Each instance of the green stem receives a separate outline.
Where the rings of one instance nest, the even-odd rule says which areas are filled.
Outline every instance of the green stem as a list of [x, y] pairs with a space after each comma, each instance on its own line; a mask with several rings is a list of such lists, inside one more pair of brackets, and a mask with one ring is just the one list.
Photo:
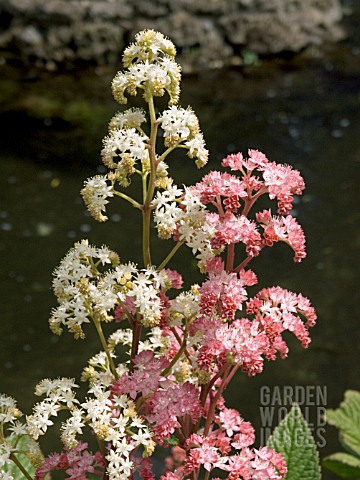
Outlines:
[[106, 340], [103, 333], [100, 321], [93, 319], [95, 326], [101, 342], [103, 348], [107, 356], [111, 372], [117, 381], [119, 377], [116, 371], [116, 368], [110, 353], [108, 347]]
[[168, 147], [167, 150], [164, 151], [158, 159], [157, 162], [158, 165], [161, 161], [164, 161], [167, 156], [175, 149], [180, 145], [178, 144], [175, 145], [171, 147]]
[[9, 458], [13, 461], [13, 462], [19, 469], [25, 477], [26, 478], [29, 480], [33, 480], [29, 473], [28, 473], [24, 467], [18, 459], [15, 454], [11, 453]]
[[144, 131], [140, 126], [137, 126], [136, 128], [139, 133], [143, 136], [147, 137], [147, 135]]
[[140, 211], [142, 207], [140, 203], [138, 203], [138, 202], [127, 195], [121, 192], [119, 192], [115, 190], [113, 190], [113, 192], [115, 195], [120, 197], [124, 199], [130, 203], [136, 208], [140, 209]]
[[149, 146], [150, 172], [150, 176], [145, 200], [142, 207], [143, 219], [143, 260], [145, 268], [152, 264], [150, 250], [150, 231], [151, 209], [151, 204], [155, 188], [156, 168], [157, 168], [156, 157], [156, 138], [158, 126], [156, 119], [156, 117], [153, 97], [151, 96], [148, 103], [151, 123], [151, 130]]
[[95, 434], [96, 438], [99, 448], [99, 450], [101, 454], [104, 458], [104, 461], [107, 454], [105, 446], [102, 440]]
[[151, 265], [152, 263], [151, 259], [150, 246], [150, 227], [151, 215], [151, 211], [148, 207], [146, 210], [144, 205], [143, 212], [143, 233], [142, 237], [143, 243], [143, 260], [144, 266], [145, 268]]
[[148, 173], [143, 173], [142, 176], [142, 180], [143, 198], [143, 203], [145, 203], [147, 194], [147, 183], [146, 181]]
[[21, 438], [25, 436], [24, 435], [20, 435], [22, 434], [18, 435], [13, 445], [13, 448], [16, 448]]
[[177, 242], [176, 244], [169, 253], [160, 265], [159, 264], [158, 271], [161, 271], [167, 264], [170, 260], [175, 254], [178, 250], [185, 242], [184, 240]]
[[153, 97], [151, 97], [148, 104], [149, 105], [149, 109], [151, 125], [151, 129], [149, 149], [150, 165], [150, 176], [148, 188], [147, 195], [144, 206], [149, 206], [152, 200], [155, 187], [156, 163], [156, 140], [158, 125], [156, 118], [154, 103]]

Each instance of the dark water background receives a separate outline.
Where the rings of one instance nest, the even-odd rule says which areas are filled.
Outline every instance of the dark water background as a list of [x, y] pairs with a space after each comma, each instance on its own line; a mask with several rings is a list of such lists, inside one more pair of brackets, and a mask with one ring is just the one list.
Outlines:
[[[278, 285], [309, 296], [318, 313], [318, 325], [313, 329], [311, 346], [305, 351], [289, 337], [290, 352], [288, 360], [267, 363], [263, 374], [251, 379], [239, 375], [227, 393], [228, 404], [237, 408], [261, 432], [260, 408], [265, 405], [260, 393], [261, 385], [273, 387], [296, 386], [326, 390], [326, 406], [333, 408], [339, 404], [346, 389], [360, 389], [360, 211], [359, 207], [360, 155], [360, 44], [357, 26], [360, 15], [345, 18], [350, 35], [348, 40], [331, 49], [323, 57], [265, 62], [240, 70], [210, 72], [184, 79], [181, 103], [186, 107], [189, 103], [198, 115], [211, 155], [209, 168], [216, 168], [227, 153], [255, 148], [264, 151], [271, 160], [292, 165], [302, 172], [308, 188], [295, 206], [297, 217], [307, 234], [308, 258], [300, 265], [293, 264], [291, 252], [284, 244], [270, 249], [251, 265], [260, 278], [260, 287]], [[85, 70], [70, 74], [44, 75], [40, 80], [29, 70], [5, 67], [1, 91], [3, 131], [0, 159], [0, 279], [1, 291], [0, 330], [0, 390], [17, 398], [22, 409], [28, 411], [34, 402], [33, 387], [43, 377], [78, 376], [87, 359], [100, 349], [97, 339], [91, 332], [85, 342], [75, 341], [66, 333], [58, 339], [48, 331], [47, 319], [55, 301], [51, 288], [52, 271], [75, 241], [85, 237], [97, 245], [106, 244], [118, 251], [123, 261], [130, 259], [139, 262], [140, 232], [134, 220], [134, 212], [123, 203], [113, 201], [110, 210], [110, 221], [101, 225], [88, 216], [79, 194], [83, 181], [101, 170], [99, 152], [108, 121], [117, 109], [110, 92], [111, 71]], [[173, 159], [172, 174], [178, 183], [189, 184], [201, 178], [204, 172], [196, 170], [192, 162], [185, 157]], [[310, 420], [315, 422], [314, 436], [319, 442], [321, 457], [339, 448], [335, 429], [326, 427], [324, 447], [316, 426], [320, 403], [314, 399], [314, 404], [310, 406]], [[196, 267], [187, 253], [171, 265], [182, 269], [187, 261], [187, 281], [196, 278]], [[170, 245], [158, 241], [157, 253], [159, 260]], [[56, 442], [53, 437], [48, 444], [52, 449]], [[336, 478], [324, 472], [323, 479]]]

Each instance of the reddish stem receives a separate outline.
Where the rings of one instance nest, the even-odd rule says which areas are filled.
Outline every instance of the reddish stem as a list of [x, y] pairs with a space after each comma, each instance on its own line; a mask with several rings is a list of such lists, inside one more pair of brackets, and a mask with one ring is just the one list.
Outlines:
[[236, 373], [239, 368], [240, 368], [241, 364], [238, 363], [238, 364], [234, 366], [234, 367], [227, 377], [225, 382], [224, 385], [224, 390], [225, 390], [232, 379]]
[[207, 437], [209, 433], [211, 425], [212, 425], [215, 412], [216, 405], [227, 383], [227, 379], [229, 372], [231, 368], [231, 365], [228, 365], [226, 371], [225, 369], [224, 377], [221, 384], [218, 389], [217, 393], [216, 394], [211, 400], [209, 409], [204, 429], [204, 437]]
[[220, 217], [224, 217], [224, 211], [222, 206], [221, 199], [220, 195], [217, 195], [216, 200], [216, 202], [211, 202], [215, 205], [219, 212], [220, 216]]
[[238, 273], [243, 269], [245, 268], [247, 264], [251, 261], [253, 257], [249, 256], [247, 256], [246, 259], [243, 260], [233, 271], [234, 273]]
[[229, 365], [225, 364], [222, 367], [207, 384], [203, 386], [203, 389], [201, 393], [202, 406], [204, 406], [206, 401], [206, 397], [218, 378], [222, 377], [221, 376], [226, 370], [228, 366]]
[[226, 266], [226, 270], [229, 274], [233, 269], [233, 267], [235, 255], [235, 245], [236, 244], [232, 243], [228, 245], [227, 256]]
[[132, 369], [133, 371], [134, 367], [133, 361], [138, 352], [139, 342], [140, 342], [141, 330], [141, 323], [137, 320], [133, 329], [133, 338], [131, 352], [131, 371]]
[[180, 430], [179, 428], [175, 430], [179, 439], [182, 443], [183, 444], [185, 443], [186, 439], [186, 438], [183, 434], [181, 430], [181, 428]]
[[[183, 341], [177, 332], [175, 327], [171, 327], [171, 330], [178, 342], [180, 346], [181, 348], [183, 344]], [[191, 361], [191, 358], [189, 353], [185, 347], [183, 353], [185, 354], [189, 361]]]
[[204, 478], [204, 480], [208, 480], [210, 475], [210, 471], [206, 471]]
[[249, 200], [246, 200], [245, 203], [244, 208], [241, 214], [242, 215], [247, 216], [250, 210], [259, 197], [266, 193], [268, 191], [267, 187], [262, 187], [255, 195], [251, 197], [251, 195], [249, 196]]

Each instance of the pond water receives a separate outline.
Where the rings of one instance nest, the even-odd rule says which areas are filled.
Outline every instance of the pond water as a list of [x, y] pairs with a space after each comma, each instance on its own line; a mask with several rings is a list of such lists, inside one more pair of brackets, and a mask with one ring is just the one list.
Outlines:
[[[292, 165], [302, 172], [308, 187], [295, 206], [297, 217], [307, 236], [308, 257], [301, 265], [295, 265], [286, 246], [271, 249], [251, 265], [259, 276], [261, 286], [279, 285], [309, 297], [318, 312], [318, 324], [312, 331], [312, 343], [307, 352], [289, 338], [290, 352], [288, 360], [267, 363], [263, 374], [252, 379], [239, 375], [228, 392], [228, 402], [239, 410], [260, 432], [262, 425], [260, 409], [264, 404], [260, 389], [265, 384], [274, 391], [275, 387], [298, 386], [321, 389], [326, 407], [337, 407], [346, 389], [360, 389], [360, 295], [359, 282], [360, 260], [360, 134], [360, 41], [354, 36], [324, 58], [266, 62], [241, 70], [208, 73], [184, 79], [181, 105], [191, 104], [198, 116], [211, 154], [209, 168], [215, 168], [227, 153], [255, 148], [264, 151], [271, 160]], [[99, 152], [108, 121], [117, 108], [111, 97], [109, 82], [113, 72], [88, 70], [71, 75], [56, 75], [38, 79], [29, 72], [20, 77], [19, 70], [8, 67], [2, 91], [4, 129], [0, 181], [0, 279], [1, 285], [0, 368], [1, 391], [18, 398], [21, 409], [28, 411], [34, 402], [33, 387], [43, 377], [77, 375], [88, 358], [99, 350], [97, 338], [90, 333], [86, 342], [75, 341], [66, 334], [59, 338], [48, 332], [47, 319], [55, 301], [51, 288], [52, 271], [75, 241], [85, 237], [97, 245], [105, 243], [119, 252], [122, 260], [139, 260], [139, 234], [132, 210], [119, 202], [110, 208], [110, 221], [101, 225], [88, 216], [79, 194], [83, 181], [101, 170]], [[334, 429], [327, 427], [325, 433], [316, 428], [316, 416], [321, 405], [314, 400], [309, 419], [315, 421], [315, 437], [319, 442], [321, 457], [339, 448]], [[174, 158], [172, 169], [174, 176], [181, 183], [189, 184], [201, 178], [203, 172], [197, 171], [190, 160]], [[188, 277], [196, 276], [196, 268], [187, 253], [180, 263], [189, 262]], [[158, 242], [159, 255], [169, 245]], [[175, 258], [173, 266], [180, 265], [179, 258]], [[333, 478], [324, 472], [324, 479]], [[276, 412], [273, 427], [278, 422]]]

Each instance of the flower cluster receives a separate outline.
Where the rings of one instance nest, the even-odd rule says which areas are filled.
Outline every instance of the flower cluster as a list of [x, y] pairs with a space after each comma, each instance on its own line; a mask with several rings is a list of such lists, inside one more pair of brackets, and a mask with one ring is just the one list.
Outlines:
[[[9, 470], [16, 456], [21, 455], [31, 462], [32, 466], [39, 467], [43, 461], [43, 456], [37, 443], [29, 438], [25, 422], [20, 420], [23, 415], [17, 406], [16, 401], [11, 397], [0, 393], [0, 478], [6, 480], [14, 480]], [[24, 445], [24, 439], [26, 443]]]
[[[208, 155], [197, 117], [192, 109], [179, 107], [180, 67], [175, 63], [175, 46], [160, 33], [146, 30], [136, 35], [135, 43], [125, 50], [123, 60], [125, 71], [117, 74], [112, 85], [114, 96], [119, 103], [127, 103], [127, 96], [142, 92], [149, 114], [138, 108], [116, 113], [110, 123], [101, 154], [109, 173], [88, 179], [81, 192], [92, 217], [101, 222], [106, 220], [106, 207], [112, 197], [119, 197], [128, 202], [142, 215], [142, 264], [121, 263], [119, 256], [107, 247], [94, 247], [86, 239], [76, 243], [54, 272], [53, 288], [59, 304], [52, 312], [49, 322], [53, 333], [60, 335], [65, 327], [77, 340], [85, 337], [84, 324], [94, 327], [101, 344], [101, 351], [92, 355], [82, 372], [81, 380], [88, 383], [87, 393], [80, 399], [75, 396], [75, 379], [41, 380], [34, 393], [44, 398], [36, 404], [24, 423], [17, 421], [20, 414], [13, 399], [0, 395], [0, 466], [6, 473], [0, 477], [12, 480], [5, 467], [13, 461], [28, 480], [32, 478], [21, 464], [16, 446], [20, 437], [30, 436], [35, 443], [53, 424], [60, 411], [67, 411], [67, 419], [62, 421], [60, 431], [64, 450], [42, 459], [38, 450], [29, 443], [30, 455], [37, 470], [35, 478], [41, 480], [50, 472], [62, 470], [69, 480], [85, 480], [88, 476], [118, 480], [132, 479], [155, 480], [152, 457], [158, 445], [171, 450], [159, 480], [211, 479], [242, 480], [280, 480], [285, 478], [287, 468], [283, 456], [266, 447], [253, 448], [255, 433], [251, 424], [243, 419], [237, 410], [225, 406], [223, 394], [231, 379], [240, 371], [252, 376], [262, 372], [265, 361], [287, 356], [288, 347], [283, 336], [284, 331], [291, 331], [306, 349], [310, 343], [309, 330], [317, 321], [314, 309], [306, 298], [280, 287], [264, 288], [251, 296], [248, 289], [258, 284], [258, 276], [248, 265], [263, 249], [281, 241], [293, 248], [295, 263], [306, 257], [304, 231], [291, 214], [294, 196], [303, 193], [304, 182], [299, 172], [289, 166], [269, 161], [261, 151], [249, 150], [247, 159], [240, 153], [227, 156], [221, 164], [231, 172], [211, 171], [193, 186], [179, 188], [168, 175], [169, 155], [176, 149], [183, 149], [199, 168], [206, 164]], [[203, 280], [184, 290], [182, 274], [167, 267], [183, 244], [190, 248], [204, 276]], [[174, 242], [169, 252], [156, 259], [152, 248], [152, 219], [160, 241]], [[257, 200], [263, 196], [277, 203], [277, 217], [269, 210], [254, 211]], [[132, 182], [132, 177], [139, 179], [141, 192], [136, 199], [121, 191]], [[155, 107], [155, 98], [169, 94], [169, 106], [159, 113]], [[97, 441], [98, 451], [92, 453], [88, 448], [87, 435]], [[160, 136], [163, 141], [162, 151], [156, 152]]]
[[[308, 329], [316, 324], [316, 318], [315, 310], [310, 304], [309, 300], [300, 294], [298, 295], [278, 287], [263, 289], [251, 300], [247, 304], [247, 314], [255, 314], [255, 319], [262, 325], [271, 345], [270, 351], [267, 353], [267, 357], [273, 359], [275, 355], [276, 350], [280, 351], [284, 358], [287, 353], [287, 348], [285, 343], [281, 337], [281, 333], [286, 330], [292, 331], [306, 349], [310, 342]], [[306, 321], [304, 324], [301, 318], [302, 316]]]
[[[106, 247], [98, 248], [90, 246], [87, 241], [83, 240], [72, 248], [54, 273], [53, 288], [60, 304], [53, 312], [49, 321], [51, 330], [59, 336], [62, 332], [62, 326], [66, 326], [75, 338], [84, 338], [83, 324], [93, 322], [109, 322], [114, 319], [115, 307], [123, 305], [122, 314], [131, 316], [136, 313], [140, 316], [142, 325], [149, 327], [153, 327], [159, 324], [162, 313], [162, 296], [167, 289], [172, 288], [172, 283], [166, 270], [158, 271], [153, 267], [139, 271], [133, 263], [119, 264], [119, 257]], [[97, 267], [106, 265], [117, 266], [102, 273]], [[116, 316], [119, 321], [120, 311], [118, 307]]]
[[197, 159], [194, 161], [198, 167], [204, 166], [208, 160], [208, 152], [205, 147], [203, 136], [200, 130], [198, 119], [190, 107], [189, 106], [186, 110], [180, 107], [172, 106], [167, 110], [165, 110], [159, 119], [160, 124], [164, 132], [164, 145], [172, 149], [173, 148], [181, 144], [188, 149], [188, 157]]
[[147, 30], [137, 34], [135, 38], [135, 43], [126, 48], [123, 55], [123, 66], [129, 71], [123, 72], [119, 72], [115, 77], [112, 84], [112, 88], [115, 99], [120, 103], [127, 104], [127, 99], [124, 94], [136, 95], [138, 89], [143, 90], [144, 100], [149, 100], [151, 96], [163, 96], [166, 90], [170, 97], [170, 104], [172, 105], [178, 102], [180, 91], [180, 67], [174, 60], [176, 50], [172, 42], [164, 37], [161, 33], [151, 30]]
[[192, 109], [188, 108], [186, 110], [180, 107], [173, 106], [163, 112], [160, 118], [161, 126], [164, 132], [165, 146], [168, 147], [176, 145], [180, 139], [182, 140], [194, 138], [200, 131], [198, 119]]
[[[288, 244], [295, 252], [294, 261], [299, 262], [306, 256], [305, 245], [305, 236], [301, 227], [292, 215], [273, 217], [269, 209], [256, 213], [255, 220], [248, 219], [248, 215], [255, 202], [263, 195], [267, 194], [271, 200], [277, 197], [279, 213], [288, 213], [291, 208], [294, 194], [301, 194], [304, 187], [304, 182], [298, 171], [284, 165], [269, 161], [264, 154], [256, 150], [249, 150], [249, 157], [246, 161], [241, 153], [230, 155], [223, 160], [223, 165], [240, 172], [240, 176], [212, 171], [193, 187], [182, 190], [175, 186], [157, 194], [153, 202], [155, 208], [154, 217], [160, 239], [173, 237], [184, 242], [197, 254], [203, 269], [207, 261], [225, 250], [226, 246], [243, 243], [249, 260], [258, 255], [264, 246], [272, 246], [274, 242], [282, 241]], [[263, 181], [256, 175], [256, 170], [263, 174]]]
[[89, 245], [88, 241], [84, 240], [75, 245], [68, 253], [54, 273], [53, 289], [60, 305], [53, 310], [49, 323], [53, 333], [60, 335], [62, 331], [62, 326], [66, 326], [75, 338], [84, 338], [83, 324], [90, 323], [90, 319], [97, 321], [110, 321], [109, 310], [113, 309], [119, 300], [112, 288], [112, 278], [107, 275], [102, 276], [96, 266], [115, 265], [120, 261], [117, 255], [106, 247], [96, 248]]
[[[233, 320], [234, 312], [240, 307], [236, 303], [236, 294], [232, 296], [211, 289], [211, 280], [201, 290], [200, 302], [202, 315], [195, 323], [196, 333], [202, 332], [203, 337], [196, 355], [196, 361], [199, 368], [205, 372], [217, 371], [228, 362], [232, 363], [252, 376], [259, 373], [263, 370], [264, 359], [275, 360], [278, 351], [283, 359], [287, 356], [288, 348], [281, 335], [286, 330], [293, 332], [301, 342], [304, 348], [308, 347], [310, 341], [308, 329], [315, 324], [316, 315], [308, 300], [302, 296], [277, 287], [270, 289], [264, 289], [252, 299], [247, 302], [246, 314], [256, 316], [252, 321], [244, 317]], [[229, 312], [227, 316], [231, 321], [225, 323], [223, 317]], [[240, 285], [244, 285], [235, 276], [234, 281]], [[307, 320], [304, 324], [300, 315]]]
[[181, 420], [186, 418], [191, 419], [191, 423], [196, 423], [203, 413], [198, 396], [198, 389], [193, 385], [187, 382], [181, 384], [175, 383], [164, 376], [170, 362], [165, 356], [159, 359], [155, 359], [151, 351], [141, 353], [135, 357], [134, 362], [135, 367], [133, 373], [124, 375], [117, 381], [113, 383], [112, 392], [117, 395], [122, 394], [127, 394], [132, 398], [137, 398], [139, 394], [146, 399], [143, 408], [145, 418], [149, 424], [153, 425], [154, 439], [162, 445], [173, 434], [175, 430], [181, 428]]
[[210, 433], [206, 436], [202, 434], [191, 434], [181, 448], [177, 447], [172, 448], [171, 456], [167, 460], [168, 471], [162, 476], [160, 480], [174, 480], [192, 474], [203, 467], [209, 476], [214, 470], [228, 472], [228, 480], [243, 479], [268, 479], [279, 480], [283, 478], [287, 471], [286, 465], [282, 456], [270, 449], [263, 447], [258, 450], [249, 448], [254, 442], [255, 438], [254, 431], [250, 423], [244, 421], [235, 409], [229, 409], [222, 406], [218, 414], [215, 418], [214, 427]]
[[256, 218], [263, 230], [263, 245], [272, 246], [274, 242], [282, 241], [288, 244], [294, 251], [294, 261], [299, 262], [306, 257], [305, 244], [305, 236], [303, 230], [294, 217], [290, 215], [276, 217], [271, 215], [271, 210], [265, 210], [256, 214]]
[[[33, 415], [27, 417], [26, 427], [29, 434], [35, 439], [45, 434], [48, 427], [53, 424], [50, 416], [57, 416], [58, 412], [65, 409], [69, 411], [70, 416], [61, 426], [61, 438], [66, 448], [65, 453], [52, 455], [46, 459], [40, 469], [38, 469], [36, 478], [41, 479], [51, 470], [65, 469], [68, 474], [76, 472], [85, 476], [86, 472], [103, 475], [103, 469], [107, 464], [107, 470], [110, 479], [127, 478], [126, 471], [130, 472], [133, 462], [129, 459], [132, 452], [141, 446], [147, 455], [152, 454], [155, 445], [152, 439], [152, 432], [141, 417], [137, 415], [136, 406], [128, 395], [116, 395], [110, 387], [112, 379], [108, 377], [104, 384], [99, 380], [88, 391], [91, 396], [82, 403], [76, 400], [72, 389], [77, 386], [72, 379], [44, 380], [36, 387], [35, 394], [40, 395], [46, 394], [46, 398], [35, 406]], [[105, 456], [98, 451], [94, 456], [87, 449], [87, 445], [78, 441], [77, 437], [82, 435], [85, 427], [90, 428], [99, 440], [111, 445]], [[100, 472], [96, 467], [101, 467]]]
[[[278, 203], [278, 214], [288, 214], [292, 207], [293, 195], [300, 195], [305, 187], [303, 179], [298, 171], [293, 169], [289, 166], [270, 162], [264, 154], [255, 150], [249, 150], [249, 156], [246, 160], [241, 153], [231, 154], [223, 160], [223, 165], [229, 167], [234, 171], [240, 171], [243, 175], [249, 193], [250, 192], [265, 190], [271, 199], [277, 198]], [[263, 176], [262, 180], [252, 174], [258, 172]]]
[[113, 189], [113, 185], [108, 185], [106, 176], [97, 175], [97, 176], [91, 178], [86, 181], [84, 187], [81, 192], [86, 205], [89, 211], [94, 218], [100, 222], [106, 221], [108, 217], [102, 213], [106, 210], [106, 206], [109, 202], [108, 198], [114, 197]]
[[[125, 50], [123, 58], [125, 72], [119, 72], [114, 79], [112, 87], [115, 98], [120, 104], [128, 102], [124, 94], [136, 95], [138, 90], [142, 90], [145, 99], [149, 104], [150, 130], [147, 134], [142, 127], [147, 121], [145, 111], [136, 107], [116, 114], [109, 123], [109, 133], [104, 139], [101, 154], [104, 165], [110, 170], [106, 175], [98, 175], [85, 181], [84, 187], [81, 192], [88, 210], [97, 221], [102, 222], [107, 220], [105, 213], [109, 198], [116, 196], [122, 197], [141, 210], [141, 204], [116, 189], [118, 183], [122, 188], [129, 187], [133, 174], [141, 176], [143, 181], [150, 175], [154, 184], [157, 188], [166, 190], [171, 187], [172, 180], [168, 175], [168, 166], [165, 159], [177, 146], [186, 149], [188, 157], [194, 160], [198, 168], [204, 166], [208, 160], [208, 154], [197, 116], [189, 106], [186, 110], [178, 105], [180, 89], [180, 66], [173, 60], [176, 52], [172, 42], [159, 33], [152, 30], [146, 30], [136, 35], [135, 42]], [[164, 110], [157, 118], [153, 102], [153, 97], [164, 95], [165, 91], [169, 94], [169, 108]], [[163, 129], [164, 151], [158, 156], [150, 146], [156, 137], [158, 128]]]
[[211, 241], [214, 234], [214, 228], [207, 219], [206, 210], [205, 206], [201, 203], [200, 198], [189, 189], [183, 191], [175, 186], [171, 188], [163, 192], [159, 192], [151, 204], [155, 207], [154, 214], [154, 219], [158, 232], [160, 238], [166, 239], [172, 236], [180, 242], [186, 243], [192, 250], [193, 254], [197, 253], [197, 257], [204, 266], [208, 260], [214, 256]]
[[87, 450], [87, 443], [78, 443], [73, 449], [65, 451], [61, 453], [55, 453], [46, 458], [41, 467], [37, 471], [35, 480], [43, 480], [49, 472], [60, 470], [65, 470], [65, 473], [70, 476], [66, 478], [81, 479], [87, 479], [87, 473], [100, 476], [99, 478], [103, 476], [103, 469], [105, 465], [103, 458], [99, 451], [93, 454]]

